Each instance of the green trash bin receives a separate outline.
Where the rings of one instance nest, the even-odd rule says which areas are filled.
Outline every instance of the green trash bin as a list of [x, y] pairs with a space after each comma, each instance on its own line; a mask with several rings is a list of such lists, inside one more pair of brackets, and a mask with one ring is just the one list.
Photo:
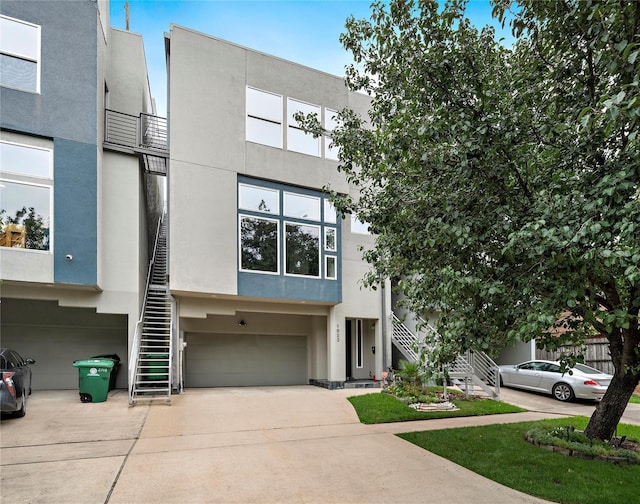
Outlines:
[[103, 402], [107, 400], [112, 369], [116, 363], [111, 359], [89, 359], [87, 360], [78, 360], [73, 362], [74, 367], [78, 368], [79, 374], [79, 393], [81, 402], [85, 403], [90, 402]]
[[168, 381], [168, 376], [165, 371], [167, 367], [166, 360], [168, 357], [168, 353], [148, 353], [143, 356], [147, 359], [146, 365], [148, 374], [145, 378], [146, 381]]

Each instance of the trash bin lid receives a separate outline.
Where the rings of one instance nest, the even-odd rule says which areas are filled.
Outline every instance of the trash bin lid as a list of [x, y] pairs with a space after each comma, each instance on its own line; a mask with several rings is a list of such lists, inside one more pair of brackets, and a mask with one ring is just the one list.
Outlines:
[[73, 367], [105, 367], [111, 370], [115, 364], [113, 360], [109, 359], [88, 359], [86, 360], [77, 360], [73, 362]]

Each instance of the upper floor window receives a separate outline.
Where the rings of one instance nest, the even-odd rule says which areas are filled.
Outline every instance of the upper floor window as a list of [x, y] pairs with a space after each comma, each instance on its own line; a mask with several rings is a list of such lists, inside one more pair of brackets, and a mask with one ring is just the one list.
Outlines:
[[358, 234], [370, 234], [369, 224], [365, 222], [360, 221], [356, 215], [352, 213], [351, 218], [351, 232]]
[[259, 212], [268, 213], [279, 214], [279, 191], [277, 190], [240, 183], [239, 186], [239, 208], [246, 210], [250, 210]]
[[41, 50], [40, 46], [41, 36], [41, 28], [37, 25], [5, 16], [0, 16], [0, 85], [24, 91], [35, 93], [40, 93], [40, 60]]
[[284, 192], [284, 216], [302, 219], [316, 221], [320, 221], [320, 198], [296, 193]]
[[252, 88], [247, 87], [246, 98], [247, 117], [246, 128], [246, 140], [266, 145], [273, 147], [282, 148], [282, 117], [283, 113], [282, 96]]
[[294, 117], [296, 113], [300, 112], [306, 115], [315, 113], [319, 120], [321, 109], [319, 106], [313, 105], [300, 101], [288, 97], [287, 102], [288, 128], [287, 129], [287, 149], [292, 151], [319, 157], [320, 155], [320, 137], [314, 138], [314, 136], [302, 130]]
[[50, 250], [52, 223], [52, 191], [53, 187], [52, 172], [53, 153], [52, 149], [1, 141], [0, 146], [0, 246], [6, 247], [46, 251]]
[[[324, 126], [325, 130], [331, 132], [337, 127], [337, 123], [336, 119], [337, 113], [335, 110], [325, 109]], [[331, 145], [332, 140], [329, 136], [325, 136], [325, 158], [333, 160], [338, 160], [338, 156], [339, 148]]]

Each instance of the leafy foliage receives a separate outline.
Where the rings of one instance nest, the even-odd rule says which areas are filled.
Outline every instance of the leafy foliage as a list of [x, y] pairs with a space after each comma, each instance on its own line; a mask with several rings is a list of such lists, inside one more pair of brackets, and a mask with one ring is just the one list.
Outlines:
[[[364, 282], [375, 287], [381, 277], [396, 278], [410, 309], [419, 314], [438, 306], [440, 341], [430, 342], [432, 362], [447, 362], [468, 348], [494, 352], [515, 342], [536, 338], [538, 345], [551, 349], [570, 343], [578, 344], [597, 332], [607, 336], [616, 372], [608, 394], [599, 406], [587, 431], [591, 437], [610, 437], [640, 376], [640, 333], [637, 326], [640, 307], [640, 158], [638, 133], [640, 114], [640, 3], [623, 1], [495, 0], [494, 16], [512, 26], [516, 43], [509, 49], [500, 44], [492, 27], [476, 28], [465, 16], [465, 1], [449, 0], [442, 9], [435, 0], [375, 2], [369, 20], [348, 19], [341, 43], [353, 53], [355, 63], [347, 71], [347, 85], [371, 95], [370, 115], [364, 119], [348, 109], [341, 111], [332, 141], [340, 148], [339, 168], [360, 191], [358, 199], [334, 193], [334, 204], [341, 213], [356, 213], [376, 236], [376, 246], [363, 254], [372, 267]], [[320, 134], [319, 123], [309, 117], [305, 127]]]

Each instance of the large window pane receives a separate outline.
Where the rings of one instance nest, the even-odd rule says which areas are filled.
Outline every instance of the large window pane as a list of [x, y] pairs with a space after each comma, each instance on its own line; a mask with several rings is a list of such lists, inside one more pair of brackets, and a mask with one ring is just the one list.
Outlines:
[[243, 209], [275, 214], [279, 214], [279, 191], [277, 190], [243, 184], [239, 184], [239, 207]]
[[319, 227], [286, 223], [286, 273], [289, 274], [319, 277], [320, 239], [320, 231]]
[[247, 122], [246, 126], [247, 130], [247, 141], [258, 143], [269, 146], [278, 148], [282, 148], [282, 131], [280, 123], [275, 123], [260, 119], [251, 117], [247, 117]]
[[320, 153], [320, 137], [316, 138], [312, 135], [289, 125], [288, 131], [287, 144], [287, 150], [313, 156], [319, 157]]
[[43, 149], [14, 144], [10, 143], [0, 142], [0, 171], [6, 172], [10, 172], [29, 176], [51, 178], [51, 151], [47, 149]]
[[39, 34], [40, 28], [36, 25], [29, 24], [21, 21], [4, 17], [0, 17], [0, 50], [4, 53], [11, 53], [15, 55], [34, 60], [39, 59]]
[[30, 61], [3, 54], [0, 54], [0, 85], [34, 93], [37, 93], [37, 63]]
[[284, 193], [284, 215], [290, 217], [318, 221], [320, 220], [320, 198], [291, 193]]
[[51, 187], [26, 184], [0, 180], [0, 246], [22, 248], [37, 250], [49, 250], [50, 246], [51, 212]]
[[282, 96], [251, 88], [247, 88], [247, 115], [250, 116], [260, 118], [274, 122], [282, 123]]
[[287, 104], [288, 127], [287, 146], [287, 150], [315, 156], [320, 156], [320, 137], [314, 138], [312, 134], [308, 134], [303, 131], [294, 117], [296, 113], [300, 112], [305, 115], [311, 114], [315, 114], [319, 120], [320, 116], [321, 107], [289, 98], [288, 97]]
[[274, 273], [278, 273], [278, 222], [273, 220], [259, 218], [246, 216], [241, 216], [240, 220], [241, 248], [241, 270], [256, 271]]

